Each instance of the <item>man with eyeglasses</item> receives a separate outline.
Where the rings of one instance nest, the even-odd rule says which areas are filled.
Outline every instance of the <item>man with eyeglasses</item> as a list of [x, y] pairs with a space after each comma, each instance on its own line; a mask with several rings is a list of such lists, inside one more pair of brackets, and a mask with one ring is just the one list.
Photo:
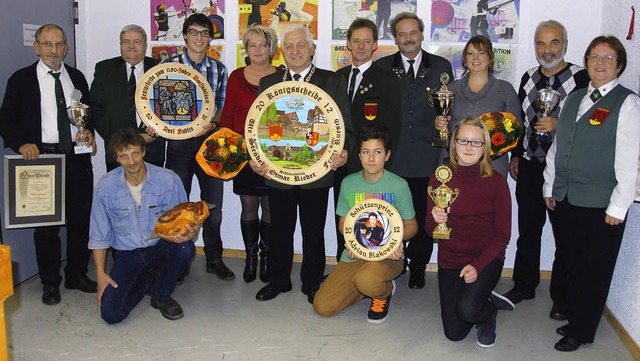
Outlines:
[[196, 13], [188, 17], [183, 24], [183, 35], [186, 45], [185, 52], [168, 59], [164, 62], [177, 62], [189, 65], [204, 75], [215, 93], [214, 103], [216, 112], [211, 122], [203, 128], [202, 132], [194, 138], [183, 140], [167, 140], [166, 167], [178, 174], [188, 195], [191, 191], [192, 178], [194, 174], [198, 180], [201, 192], [201, 199], [216, 206], [211, 211], [211, 216], [203, 223], [203, 231], [204, 251], [206, 259], [206, 271], [215, 275], [221, 280], [229, 281], [234, 279], [235, 275], [224, 263], [222, 259], [223, 247], [220, 230], [222, 220], [223, 180], [206, 175], [196, 161], [195, 156], [204, 140], [214, 131], [218, 129], [222, 110], [224, 105], [228, 74], [226, 68], [222, 63], [212, 58], [208, 54], [209, 44], [213, 35], [213, 27], [209, 18], [205, 14]]
[[130, 127], [138, 130], [147, 143], [145, 157], [146, 162], [163, 167], [165, 158], [165, 140], [161, 138], [154, 138], [144, 132], [145, 126], [135, 108], [135, 95], [137, 82], [147, 70], [158, 64], [158, 60], [145, 56], [147, 48], [147, 34], [143, 28], [134, 24], [124, 26], [120, 33], [120, 56], [105, 60], [96, 64], [94, 76], [90, 91], [91, 108], [94, 118], [96, 131], [101, 135], [104, 141], [107, 173], [120, 165], [108, 155], [107, 144], [113, 133], [121, 128]]
[[[75, 154], [72, 140], [87, 140], [96, 150], [92, 133], [93, 125], [90, 120], [81, 134], [75, 126], [70, 126], [66, 111], [67, 105], [72, 105], [72, 94], [76, 89], [82, 93], [81, 102], [87, 104], [89, 92], [87, 81], [81, 72], [63, 63], [68, 51], [65, 32], [58, 25], [46, 24], [37, 29], [33, 46], [40, 60], [29, 66], [16, 71], [8, 80], [4, 100], [0, 109], [0, 132], [5, 146], [22, 155], [28, 161], [37, 160], [41, 154], [65, 154], [65, 197], [67, 246], [64, 287], [68, 289], [76, 289], [88, 293], [97, 293], [97, 284], [86, 276], [90, 253], [87, 247], [89, 231], [89, 217], [93, 184], [93, 174], [90, 153]], [[62, 279], [60, 274], [61, 258], [61, 240], [59, 236], [60, 226], [35, 227], [34, 238], [37, 263], [43, 287], [42, 302], [47, 305], [56, 305], [62, 300], [59, 289]]]
[[[590, 77], [582, 67], [565, 61], [564, 56], [567, 50], [568, 41], [566, 28], [560, 23], [554, 20], [542, 21], [537, 27], [534, 36], [534, 45], [539, 65], [528, 70], [522, 77], [518, 95], [522, 105], [525, 131], [516, 149], [513, 150], [509, 168], [510, 175], [516, 182], [516, 197], [518, 204], [518, 229], [519, 233], [513, 275], [514, 287], [503, 295], [508, 298], [515, 304], [535, 297], [535, 290], [540, 281], [540, 258], [543, 228], [548, 213], [554, 235], [556, 234], [554, 212], [548, 212], [542, 197], [543, 173], [546, 164], [545, 157], [554, 140], [558, 116], [568, 94], [578, 89], [586, 88]], [[561, 255], [556, 252], [553, 264], [550, 291], [553, 306], [549, 315], [552, 319], [563, 320], [567, 318], [566, 302], [566, 276], [565, 263]], [[547, 117], [543, 117], [537, 103], [538, 92], [546, 88], [551, 88], [560, 93], [560, 103]]]

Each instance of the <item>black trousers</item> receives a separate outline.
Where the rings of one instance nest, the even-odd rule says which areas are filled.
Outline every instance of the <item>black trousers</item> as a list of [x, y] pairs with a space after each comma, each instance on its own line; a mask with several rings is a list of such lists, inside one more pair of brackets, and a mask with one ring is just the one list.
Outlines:
[[427, 190], [429, 178], [409, 178], [403, 177], [408, 183], [412, 197], [416, 218], [418, 225], [418, 230], [416, 235], [408, 241], [408, 244], [405, 250], [405, 255], [410, 262], [408, 268], [424, 271], [433, 251], [433, 238], [426, 232], [425, 227], [427, 200]]
[[489, 297], [499, 280], [503, 266], [503, 261], [495, 259], [480, 272], [475, 282], [468, 284], [459, 275], [463, 268], [448, 269], [438, 268], [438, 278], [440, 297], [441, 315], [445, 336], [452, 341], [458, 341], [464, 339], [475, 324], [483, 323], [497, 312], [495, 305], [489, 301]]
[[[338, 200], [341, 187], [341, 184], [345, 177], [349, 174], [346, 165], [337, 169], [334, 173], [334, 209], [337, 209]], [[338, 263], [342, 254], [345, 249], [345, 240], [343, 235], [338, 228], [340, 216], [334, 214], [335, 218], [336, 232], [336, 259]]]
[[572, 205], [566, 198], [556, 204], [555, 210], [556, 214], [558, 235], [557, 242], [558, 250], [566, 259], [567, 279], [568, 313], [569, 327], [566, 334], [578, 341], [592, 343], [605, 306], [626, 223], [614, 226], [605, 223], [605, 208], [588, 208]]
[[[535, 160], [528, 160], [522, 157], [519, 159], [518, 178], [516, 185], [516, 197], [518, 204], [518, 229], [519, 233], [514, 268], [513, 278], [516, 288], [527, 295], [535, 295], [535, 290], [540, 281], [540, 260], [542, 231], [548, 214], [552, 227], [554, 238], [556, 240], [555, 212], [548, 210], [544, 202], [542, 191], [544, 180], [543, 174], [544, 165]], [[552, 269], [552, 277], [550, 289], [551, 297], [555, 305], [566, 308], [566, 274], [564, 258], [556, 252]]]
[[291, 273], [294, 250], [294, 234], [299, 210], [302, 238], [303, 259], [300, 274], [303, 292], [314, 291], [318, 289], [322, 279], [326, 262], [325, 253], [324, 236], [329, 188], [305, 189], [295, 185], [292, 189], [278, 189], [269, 187], [269, 203], [271, 211], [271, 241], [270, 256], [268, 260], [270, 269], [270, 283], [278, 287], [287, 288], [291, 286]]
[[[91, 252], [88, 248], [89, 226], [93, 187], [93, 173], [90, 154], [67, 154], [65, 162], [65, 207], [67, 236], [66, 265], [64, 271], [66, 280], [74, 280], [86, 275]], [[41, 279], [42, 285], [60, 286], [62, 279], [60, 272], [61, 260], [61, 240], [59, 236], [60, 226], [35, 227], [34, 234], [34, 240], [37, 263]]]

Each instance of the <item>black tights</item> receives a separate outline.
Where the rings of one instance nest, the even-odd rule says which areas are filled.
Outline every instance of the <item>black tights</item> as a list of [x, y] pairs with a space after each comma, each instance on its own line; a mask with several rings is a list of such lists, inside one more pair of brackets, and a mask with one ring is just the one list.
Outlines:
[[242, 208], [241, 217], [241, 221], [251, 221], [259, 219], [258, 214], [258, 209], [262, 207], [262, 212], [261, 216], [260, 221], [266, 223], [270, 223], [270, 211], [268, 199], [268, 196], [260, 196], [240, 195], [240, 199]]

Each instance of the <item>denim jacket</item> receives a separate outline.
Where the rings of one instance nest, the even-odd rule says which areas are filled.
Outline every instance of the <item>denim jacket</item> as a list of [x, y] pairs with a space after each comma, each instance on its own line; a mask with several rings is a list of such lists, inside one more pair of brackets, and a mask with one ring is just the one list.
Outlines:
[[154, 229], [156, 220], [165, 212], [180, 203], [187, 201], [186, 193], [179, 178], [173, 171], [146, 163], [147, 171], [146, 178], [143, 185], [141, 207], [137, 207], [127, 184], [122, 167], [117, 168], [103, 176], [97, 184], [94, 195], [90, 221], [89, 244], [89, 249], [105, 249], [111, 247], [118, 250], [129, 250], [152, 246], [157, 243], [158, 239], [148, 239]]

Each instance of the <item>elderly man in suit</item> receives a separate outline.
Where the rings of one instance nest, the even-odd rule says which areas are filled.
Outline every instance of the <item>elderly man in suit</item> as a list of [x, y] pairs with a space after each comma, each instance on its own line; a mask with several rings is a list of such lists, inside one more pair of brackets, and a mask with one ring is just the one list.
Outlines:
[[110, 154], [105, 148], [115, 130], [127, 127], [137, 128], [147, 144], [145, 158], [146, 162], [162, 167], [165, 159], [165, 140], [161, 138], [154, 138], [143, 132], [144, 124], [135, 109], [135, 98], [136, 84], [146, 71], [158, 64], [157, 60], [145, 56], [147, 48], [147, 34], [143, 28], [134, 24], [124, 26], [120, 33], [120, 50], [121, 56], [104, 60], [96, 64], [94, 76], [90, 92], [91, 106], [94, 117], [95, 127], [104, 140], [107, 172], [119, 166], [115, 159], [110, 159]]
[[417, 15], [407, 12], [401, 12], [393, 19], [390, 26], [399, 52], [380, 59], [375, 63], [383, 68], [393, 72], [400, 79], [403, 102], [403, 109], [400, 138], [391, 170], [408, 182], [412, 195], [419, 227], [417, 235], [409, 240], [405, 253], [410, 262], [409, 267], [410, 272], [409, 287], [413, 289], [422, 289], [425, 284], [424, 273], [433, 249], [433, 240], [423, 227], [426, 214], [428, 180], [438, 165], [440, 149], [432, 147], [432, 140], [436, 134], [435, 121], [436, 113], [430, 98], [429, 90], [436, 90], [441, 86], [440, 79], [441, 74], [446, 73], [453, 80], [451, 64], [444, 58], [428, 53], [420, 48], [424, 37], [424, 22]]
[[[58, 25], [48, 24], [40, 27], [35, 34], [34, 49], [40, 60], [29, 66], [16, 71], [8, 80], [4, 99], [0, 111], [0, 133], [6, 146], [19, 153], [28, 161], [35, 160], [42, 154], [64, 154], [66, 159], [66, 189], [67, 263], [65, 269], [65, 288], [91, 293], [97, 292], [97, 284], [86, 276], [90, 253], [87, 247], [93, 182], [91, 155], [87, 153], [75, 154], [72, 140], [85, 140], [95, 148], [91, 121], [82, 133], [74, 126], [70, 126], [66, 113], [67, 104], [71, 105], [74, 89], [82, 93], [81, 103], [88, 103], [88, 83], [81, 72], [63, 63], [68, 50], [65, 32]], [[58, 235], [60, 226], [43, 226], [35, 228], [34, 237], [37, 263], [43, 287], [42, 302], [47, 305], [55, 305], [61, 301], [59, 288], [62, 278], [60, 274], [61, 256], [61, 241]]]
[[[267, 179], [270, 207], [279, 211], [271, 214], [271, 248], [269, 261], [270, 275], [270, 282], [257, 292], [256, 299], [263, 301], [272, 299], [292, 289], [290, 274], [292, 267], [295, 224], [299, 207], [303, 247], [303, 258], [301, 274], [302, 282], [302, 292], [312, 304], [323, 277], [325, 262], [324, 233], [329, 189], [333, 183], [334, 172], [330, 172], [317, 181], [301, 186], [293, 186], [280, 183], [273, 179]], [[288, 68], [264, 77], [260, 81], [258, 93], [280, 82], [292, 80], [311, 83], [321, 88], [331, 96], [340, 109], [345, 125], [346, 137], [345, 150], [333, 157], [331, 167], [334, 171], [346, 164], [349, 149], [353, 136], [353, 129], [350, 116], [345, 79], [332, 72], [317, 68], [311, 62], [315, 49], [312, 35], [307, 27], [298, 24], [288, 25], [284, 31], [282, 39], [283, 54]], [[252, 170], [268, 178], [266, 164], [261, 167], [251, 160]]]

